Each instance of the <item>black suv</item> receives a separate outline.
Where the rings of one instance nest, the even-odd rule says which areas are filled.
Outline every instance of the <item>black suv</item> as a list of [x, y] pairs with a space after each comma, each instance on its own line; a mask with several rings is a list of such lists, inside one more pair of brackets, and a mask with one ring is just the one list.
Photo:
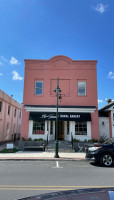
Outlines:
[[89, 146], [86, 150], [86, 157], [89, 158], [95, 158], [96, 163], [97, 162], [100, 162], [101, 165], [109, 167], [113, 164], [114, 158], [114, 138], [110, 138], [110, 139], [106, 141], [102, 144], [95, 144], [94, 146], [90, 147]]

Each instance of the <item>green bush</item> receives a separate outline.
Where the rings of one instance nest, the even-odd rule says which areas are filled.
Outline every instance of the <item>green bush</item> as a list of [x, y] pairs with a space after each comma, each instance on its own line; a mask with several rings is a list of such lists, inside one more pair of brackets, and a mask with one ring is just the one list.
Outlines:
[[26, 138], [22, 137], [22, 141], [25, 141], [25, 139]]
[[10, 149], [6, 149], [6, 148], [2, 150], [1, 149], [0, 153], [14, 153], [18, 151], [18, 149], [16, 148]]
[[28, 141], [33, 141], [32, 138], [28, 138]]
[[103, 136], [100, 136], [100, 138], [99, 142], [102, 143], [104, 143], [107, 139], [108, 141], [108, 137], [104, 134]]
[[92, 138], [91, 140], [88, 140], [88, 142], [92, 143], [96, 143], [100, 142], [96, 139]]
[[85, 139], [83, 142], [87, 143], [89, 141]]
[[73, 142], [80, 142], [80, 139], [73, 139]]
[[34, 139], [34, 141], [45, 141], [41, 138], [37, 139]]

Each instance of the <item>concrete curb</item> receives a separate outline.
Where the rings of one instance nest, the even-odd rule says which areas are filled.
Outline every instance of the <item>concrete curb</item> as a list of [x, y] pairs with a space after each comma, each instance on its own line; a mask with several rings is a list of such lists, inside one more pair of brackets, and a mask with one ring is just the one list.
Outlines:
[[21, 157], [23, 158], [19, 157], [21, 158], [15, 158], [8, 157], [4, 158], [0, 158], [0, 161], [88, 161], [86, 159], [82, 158], [25, 158]]

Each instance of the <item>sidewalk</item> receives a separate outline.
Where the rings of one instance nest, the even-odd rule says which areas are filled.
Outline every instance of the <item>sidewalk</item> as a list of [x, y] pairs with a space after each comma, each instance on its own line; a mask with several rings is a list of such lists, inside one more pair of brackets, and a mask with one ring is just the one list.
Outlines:
[[[80, 152], [67, 153], [65, 152], [58, 152], [59, 158], [54, 158], [55, 152], [51, 152], [37, 151], [19, 151], [15, 153], [0, 153], [0, 161], [3, 160], [48, 160], [46, 161], [52, 160], [50, 161], [55, 160], [85, 160], [85, 155], [87, 154]], [[0, 146], [0, 150], [4, 150], [2, 149], [6, 148], [6, 143], [1, 145]], [[17, 147], [16, 144], [17, 143], [14, 143], [14, 147]]]
[[59, 157], [60, 158], [54, 158], [55, 152], [40, 152], [42, 151], [38, 152], [39, 151], [35, 152], [31, 152], [29, 151], [23, 152], [20, 151], [16, 153], [0, 153], [0, 160], [84, 160], [85, 158], [85, 153], [61, 153], [63, 152], [58, 153]]

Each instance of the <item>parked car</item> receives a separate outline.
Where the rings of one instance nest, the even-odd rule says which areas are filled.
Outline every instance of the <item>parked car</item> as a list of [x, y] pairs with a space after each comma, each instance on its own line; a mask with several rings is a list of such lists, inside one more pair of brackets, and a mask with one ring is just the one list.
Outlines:
[[95, 158], [95, 161], [100, 163], [103, 166], [109, 167], [113, 164], [114, 158], [114, 138], [111, 138], [109, 139], [102, 144], [95, 144], [94, 146], [86, 148], [86, 157], [89, 158]]

